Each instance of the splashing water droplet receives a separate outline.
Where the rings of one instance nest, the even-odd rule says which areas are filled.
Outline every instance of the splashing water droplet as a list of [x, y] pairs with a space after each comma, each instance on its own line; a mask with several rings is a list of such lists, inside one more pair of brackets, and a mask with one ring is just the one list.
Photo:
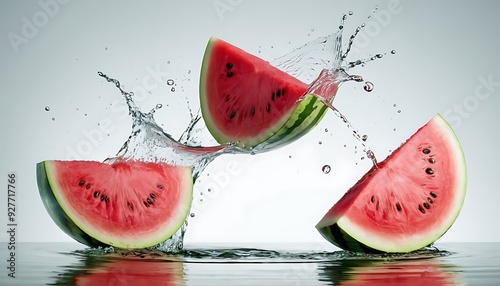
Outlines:
[[320, 145], [324, 142], [321, 141], [319, 141], [318, 144]]
[[368, 138], [368, 137], [366, 134], [362, 136], [362, 141], [366, 142]]
[[372, 83], [368, 81], [366, 81], [364, 86], [364, 90], [368, 92], [374, 91], [373, 90], [374, 86], [373, 83]]
[[50, 107], [48, 106], [46, 106], [45, 109], [45, 111], [50, 111]]
[[168, 79], [167, 81], [167, 85], [172, 86], [174, 84], [174, 80], [172, 79]]
[[401, 113], [401, 110], [396, 111], [399, 113]]
[[195, 214], [194, 213], [190, 213], [190, 217], [195, 217]]
[[331, 166], [329, 165], [324, 165], [322, 168], [322, 172], [326, 174], [328, 174], [331, 170]]
[[188, 70], [188, 74], [191, 74], [191, 70]]
[[173, 92], [175, 92], [175, 87], [172, 87], [171, 90]]
[[328, 128], [325, 128], [325, 132], [328, 132]]
[[52, 117], [52, 121], [55, 121], [55, 117]]
[[393, 103], [393, 107], [396, 107], [398, 105], [394, 104]]
[[391, 53], [392, 54], [396, 54], [396, 50], [392, 50]]
[[157, 104], [155, 108], [158, 109], [160, 109], [164, 106], [161, 104]]
[[349, 11], [349, 15], [353, 15], [353, 11]]

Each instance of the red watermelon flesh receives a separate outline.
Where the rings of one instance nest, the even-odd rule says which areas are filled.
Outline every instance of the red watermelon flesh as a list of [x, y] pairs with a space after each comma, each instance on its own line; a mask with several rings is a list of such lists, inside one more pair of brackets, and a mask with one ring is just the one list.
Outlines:
[[[300, 114], [293, 114], [299, 104], [298, 99], [304, 95], [308, 86], [296, 78], [276, 68], [268, 62], [222, 40], [212, 37], [207, 45], [202, 66], [200, 81], [200, 103], [203, 117], [209, 131], [219, 143], [237, 142], [243, 147], [253, 147], [275, 135], [274, 141], [284, 141], [289, 142], [298, 138], [289, 134], [302, 134], [302, 130], [309, 130], [317, 124], [327, 109], [316, 106], [316, 102], [309, 108], [300, 110]], [[289, 120], [293, 121], [284, 130], [280, 130]], [[318, 120], [305, 119], [310, 115], [315, 118], [318, 116]], [[312, 121], [314, 125], [310, 126]]]
[[121, 248], [142, 248], [155, 245], [171, 237], [184, 223], [190, 208], [193, 182], [190, 168], [173, 166], [162, 163], [148, 163], [140, 161], [118, 161], [112, 164], [90, 161], [44, 161], [37, 165], [38, 186], [44, 204], [52, 218], [61, 229], [79, 242], [92, 246], [109, 245]]
[[464, 201], [466, 188], [466, 168], [464, 156], [460, 144], [450, 126], [440, 115], [436, 116], [420, 129], [388, 157], [370, 170], [333, 206], [316, 226], [322, 235], [329, 241], [343, 249], [357, 251], [408, 252], [419, 249], [433, 243], [449, 229], [458, 216]]

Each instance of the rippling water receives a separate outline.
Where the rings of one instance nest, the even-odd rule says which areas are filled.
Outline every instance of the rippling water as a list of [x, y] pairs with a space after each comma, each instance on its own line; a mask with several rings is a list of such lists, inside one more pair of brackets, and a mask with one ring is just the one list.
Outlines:
[[[109, 249], [90, 249], [75, 243], [22, 243], [17, 246], [15, 278], [8, 277], [9, 269], [2, 267], [0, 285], [427, 285], [496, 285], [500, 279], [500, 243], [448, 243], [438, 244], [434, 247], [408, 254], [360, 254], [343, 251], [315, 251], [318, 245], [263, 245], [257, 248], [237, 248], [218, 246], [187, 246], [185, 251], [175, 254], [168, 254], [157, 251], [129, 251]], [[7, 252], [2, 251], [2, 261], [6, 266]], [[4, 243], [1, 249], [8, 249]]]

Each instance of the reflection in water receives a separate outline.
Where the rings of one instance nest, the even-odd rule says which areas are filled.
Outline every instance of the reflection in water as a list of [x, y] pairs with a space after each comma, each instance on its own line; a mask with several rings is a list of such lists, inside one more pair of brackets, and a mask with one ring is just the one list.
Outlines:
[[458, 285], [461, 279], [458, 268], [447, 261], [452, 253], [435, 249], [427, 249], [408, 254], [363, 254], [344, 251], [311, 251], [280, 251], [269, 249], [241, 248], [196, 248], [173, 254], [149, 250], [116, 250], [112, 248], [98, 249], [87, 248], [60, 254], [73, 259], [72, 263], [63, 266], [59, 265], [57, 274], [49, 285], [225, 285], [427, 285]]
[[84, 255], [77, 265], [64, 266], [65, 272], [58, 275], [55, 282], [48, 285], [146, 285], [150, 286], [157, 285], [183, 285], [183, 263], [179, 261], [168, 261], [163, 254], [161, 259], [155, 259], [155, 253], [147, 254], [143, 253], [124, 255], [115, 253], [106, 255]]
[[385, 261], [349, 260], [345, 260], [326, 263], [318, 265], [319, 281], [330, 282], [326, 285], [407, 285], [413, 286], [420, 285], [430, 286], [451, 285], [463, 285], [459, 274], [460, 270], [456, 266], [445, 264], [436, 257], [431, 259], [424, 259]]

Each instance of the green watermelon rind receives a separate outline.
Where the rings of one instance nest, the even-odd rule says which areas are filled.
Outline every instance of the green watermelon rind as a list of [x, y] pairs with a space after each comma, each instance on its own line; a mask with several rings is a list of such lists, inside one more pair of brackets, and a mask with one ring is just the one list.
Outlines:
[[454, 208], [449, 214], [448, 219], [441, 224], [441, 228], [434, 230], [432, 234], [418, 239], [416, 243], [403, 245], [389, 245], [375, 241], [371, 238], [360, 228], [349, 222], [347, 218], [343, 217], [335, 218], [336, 222], [332, 224], [330, 219], [323, 218], [316, 227], [322, 236], [333, 244], [345, 250], [361, 252], [411, 252], [422, 248], [432, 244], [444, 235], [452, 226], [458, 217], [464, 203], [466, 193], [467, 179], [467, 174], [465, 158], [461, 145], [454, 131], [447, 121], [438, 113], [429, 123], [434, 122], [442, 131], [443, 137], [448, 139], [449, 149], [452, 153], [450, 156], [455, 159], [455, 178], [457, 178], [457, 196], [452, 204]]
[[66, 212], [62, 209], [55, 196], [50, 185], [46, 172], [45, 161], [37, 163], [36, 167], [37, 181], [39, 191], [43, 204], [49, 215], [59, 228], [65, 233], [77, 241], [85, 245], [93, 247], [102, 247], [109, 246], [95, 239], [87, 234], [79, 227], [67, 216]]
[[296, 106], [288, 111], [272, 126], [258, 136], [234, 142], [234, 139], [227, 136], [221, 131], [217, 127], [216, 123], [212, 120], [208, 106], [205, 88], [206, 84], [206, 77], [210, 64], [210, 60], [213, 46], [218, 39], [212, 36], [207, 45], [203, 59], [200, 77], [200, 104], [202, 115], [208, 130], [219, 144], [230, 143], [234, 143], [238, 146], [246, 149], [250, 149], [262, 152], [272, 150], [289, 144], [297, 140], [312, 130], [319, 123], [326, 113], [328, 109], [316, 96], [309, 94], [303, 96]]
[[119, 248], [136, 249], [151, 247], [165, 241], [174, 235], [182, 226], [189, 213], [192, 196], [193, 184], [190, 168], [186, 167], [185, 178], [191, 193], [186, 195], [186, 206], [182, 207], [173, 223], [169, 224], [168, 228], [157, 234], [146, 238], [140, 238], [140, 242], [135, 241], [134, 244], [127, 240], [121, 241], [110, 241], [106, 237], [101, 235], [98, 230], [94, 230], [91, 225], [84, 223], [71, 212], [71, 208], [65, 205], [57, 189], [56, 184], [53, 179], [54, 175], [50, 165], [50, 161], [42, 161], [37, 164], [37, 180], [40, 194], [43, 203], [47, 211], [55, 223], [68, 235], [77, 241], [91, 247], [102, 247], [111, 246]]

